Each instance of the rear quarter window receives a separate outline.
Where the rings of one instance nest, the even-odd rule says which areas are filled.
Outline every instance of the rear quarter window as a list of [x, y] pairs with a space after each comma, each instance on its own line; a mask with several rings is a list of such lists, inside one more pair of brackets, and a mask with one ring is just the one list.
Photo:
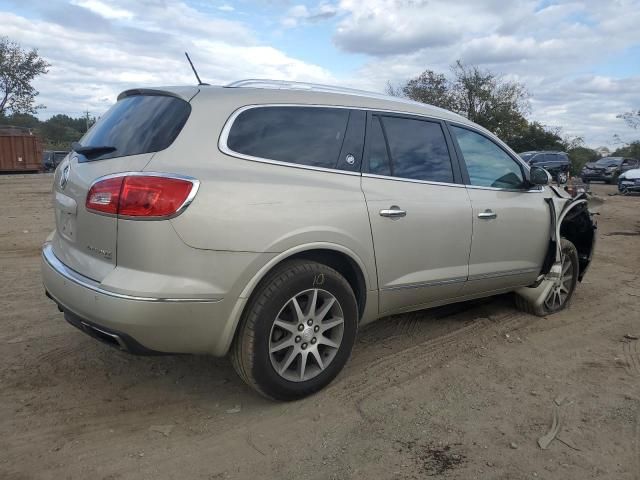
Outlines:
[[330, 107], [284, 107], [258, 107], [247, 109], [239, 114], [230, 129], [226, 143], [227, 148], [233, 152], [257, 158], [295, 164], [332, 169], [336, 168], [345, 137], [350, 114], [350, 110]]
[[115, 147], [114, 151], [92, 156], [80, 156], [80, 161], [95, 160], [157, 152], [165, 149], [171, 145], [184, 126], [191, 112], [191, 107], [188, 102], [179, 98], [163, 95], [137, 95], [122, 98], [105, 113], [100, 119], [82, 138], [79, 143], [82, 147], [104, 146]]

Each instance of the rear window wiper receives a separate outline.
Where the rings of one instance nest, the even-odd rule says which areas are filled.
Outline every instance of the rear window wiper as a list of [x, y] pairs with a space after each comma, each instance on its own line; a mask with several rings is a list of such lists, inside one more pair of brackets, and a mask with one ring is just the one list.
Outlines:
[[93, 146], [89, 145], [87, 146], [83, 146], [77, 142], [72, 143], [72, 149], [76, 152], [84, 155], [89, 154], [98, 154], [109, 153], [118, 149], [114, 146], [102, 145], [97, 145]]

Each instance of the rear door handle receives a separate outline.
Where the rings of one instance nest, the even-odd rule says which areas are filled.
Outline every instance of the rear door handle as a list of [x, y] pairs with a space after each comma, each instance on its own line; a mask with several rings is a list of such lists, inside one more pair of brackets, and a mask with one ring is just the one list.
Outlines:
[[407, 213], [405, 210], [401, 210], [399, 206], [393, 205], [388, 209], [384, 209], [379, 212], [380, 216], [392, 218], [398, 218], [405, 217]]
[[478, 218], [487, 220], [489, 219], [493, 219], [497, 218], [497, 213], [494, 212], [490, 209], [486, 209], [485, 211], [478, 214]]

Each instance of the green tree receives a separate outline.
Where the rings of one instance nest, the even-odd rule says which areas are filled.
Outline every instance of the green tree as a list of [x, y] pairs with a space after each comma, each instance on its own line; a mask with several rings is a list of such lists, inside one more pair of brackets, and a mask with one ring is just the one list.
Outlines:
[[571, 163], [571, 173], [574, 175], [578, 175], [586, 163], [593, 162], [597, 161], [600, 157], [600, 156], [596, 151], [586, 147], [582, 146], [578, 146], [578, 147], [567, 149], [566, 150], [569, 156]]
[[551, 129], [542, 125], [538, 122], [530, 122], [523, 128], [515, 133], [509, 143], [509, 145], [514, 151], [519, 152], [545, 150], [565, 150], [566, 145], [561, 136], [559, 129]]
[[629, 157], [640, 159], [640, 140], [636, 140], [623, 147], [616, 149], [611, 156], [616, 156]]
[[403, 85], [399, 87], [394, 87], [389, 81], [386, 90], [388, 94], [395, 96], [402, 96], [427, 104], [450, 110], [456, 110], [456, 105], [453, 93], [453, 86], [449, 80], [443, 74], [439, 74], [429, 70], [427, 70], [417, 77], [408, 81]]
[[460, 60], [451, 66], [451, 79], [428, 69], [417, 77], [396, 88], [388, 84], [387, 93], [405, 96], [414, 100], [440, 107], [456, 112], [492, 131], [508, 143], [519, 136], [527, 126], [525, 115], [528, 111], [528, 95], [524, 85], [517, 82], [507, 81], [489, 71], [473, 66], [464, 65]]
[[35, 98], [39, 93], [32, 85], [32, 81], [38, 76], [47, 73], [50, 65], [43, 59], [39, 55], [36, 49], [28, 51], [22, 49], [20, 45], [10, 40], [6, 37], [0, 37], [0, 115], [6, 115], [14, 113], [32, 114], [44, 106], [35, 105]]

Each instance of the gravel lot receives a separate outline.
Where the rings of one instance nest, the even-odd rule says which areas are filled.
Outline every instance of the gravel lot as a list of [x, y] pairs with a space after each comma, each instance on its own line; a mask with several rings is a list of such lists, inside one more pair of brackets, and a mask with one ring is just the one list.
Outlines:
[[[640, 341], [626, 338], [640, 335], [640, 197], [607, 196], [615, 187], [593, 185], [604, 202], [600, 207], [597, 255], [569, 310], [548, 318], [537, 318], [515, 311], [508, 296], [389, 318], [362, 329], [349, 366], [328, 389], [308, 399], [293, 403], [273, 403], [257, 396], [240, 382], [226, 359], [187, 356], [133, 357], [102, 345], [68, 325], [42, 290], [39, 268], [41, 244], [53, 226], [50, 192], [52, 175], [0, 176], [0, 479], [133, 479], [243, 479], [248, 478], [313, 479], [366, 479], [471, 478], [640, 479]], [[536, 441], [550, 429], [555, 410], [560, 426], [556, 439], [543, 451]]]

